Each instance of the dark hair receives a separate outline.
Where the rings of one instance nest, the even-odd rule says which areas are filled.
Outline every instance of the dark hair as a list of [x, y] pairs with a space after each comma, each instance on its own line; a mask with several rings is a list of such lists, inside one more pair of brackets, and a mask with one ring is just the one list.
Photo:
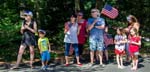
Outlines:
[[70, 15], [70, 17], [75, 17], [76, 19], [77, 15], [73, 13], [73, 14]]

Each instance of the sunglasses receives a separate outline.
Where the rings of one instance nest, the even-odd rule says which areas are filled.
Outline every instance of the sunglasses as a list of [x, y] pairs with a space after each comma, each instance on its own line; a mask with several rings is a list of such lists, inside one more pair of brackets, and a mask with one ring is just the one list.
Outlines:
[[96, 11], [91, 11], [91, 13], [94, 13], [98, 11]]
[[84, 16], [82, 15], [76, 15], [79, 16]]
[[26, 17], [29, 15], [24, 15]]

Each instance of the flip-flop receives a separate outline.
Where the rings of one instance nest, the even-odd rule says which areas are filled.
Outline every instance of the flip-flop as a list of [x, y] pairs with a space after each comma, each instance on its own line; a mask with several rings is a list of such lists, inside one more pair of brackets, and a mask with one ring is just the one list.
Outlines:
[[65, 64], [65, 66], [69, 66], [69, 64]]

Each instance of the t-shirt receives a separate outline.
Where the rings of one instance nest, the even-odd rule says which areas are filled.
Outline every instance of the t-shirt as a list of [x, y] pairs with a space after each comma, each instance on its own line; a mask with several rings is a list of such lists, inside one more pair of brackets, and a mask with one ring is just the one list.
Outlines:
[[[116, 35], [115, 38], [116, 41], [119, 42], [124, 40], [128, 38], [127, 37], [126, 35]], [[124, 50], [125, 48], [125, 43], [117, 43], [119, 44], [115, 44], [115, 49], [120, 50]]]
[[38, 46], [40, 46], [42, 52], [43, 51], [47, 51], [49, 46], [48, 47], [49, 42], [48, 38], [44, 37], [45, 38], [39, 38], [38, 41]]
[[[95, 27], [94, 27], [90, 30], [89, 34], [90, 32], [89, 38], [96, 40], [95, 39], [97, 40], [102, 39], [103, 39], [103, 37], [104, 29], [99, 29]], [[88, 21], [88, 25], [90, 25], [97, 19], [99, 21], [94, 25], [96, 26], [100, 26], [105, 25], [105, 22], [103, 18], [98, 17], [98, 18], [89, 18]]]
[[80, 22], [78, 22], [78, 26], [81, 27], [78, 35], [78, 43], [80, 44], [84, 44], [86, 41], [87, 32], [86, 31], [87, 22], [88, 21], [84, 20]]
[[[129, 49], [131, 53], [136, 52], [140, 51], [139, 50], [139, 45], [131, 44], [129, 42]], [[140, 37], [139, 36], [135, 37], [130, 36], [129, 39], [129, 41], [134, 42], [139, 42], [140, 41]]]
[[77, 33], [78, 29], [78, 24], [77, 23], [73, 24], [72, 24], [69, 22], [67, 22], [66, 25], [68, 25], [69, 29], [65, 35], [64, 40], [65, 43], [78, 43]]

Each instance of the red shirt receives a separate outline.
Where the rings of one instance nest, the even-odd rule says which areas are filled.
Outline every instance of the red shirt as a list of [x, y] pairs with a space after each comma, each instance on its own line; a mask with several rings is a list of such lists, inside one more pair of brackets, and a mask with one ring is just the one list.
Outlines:
[[[139, 45], [131, 44], [129, 44], [129, 49], [131, 53], [138, 52], [139, 50]], [[140, 37], [139, 36], [135, 37], [131, 36], [130, 35], [129, 40], [135, 42], [139, 42], [140, 41]]]
[[[79, 45], [80, 44], [84, 44], [86, 42], [87, 34], [86, 30], [87, 22], [86, 20], [83, 21], [78, 23], [78, 26], [80, 30], [79, 29], [78, 40]], [[81, 27], [81, 28], [80, 29], [80, 27]]]

